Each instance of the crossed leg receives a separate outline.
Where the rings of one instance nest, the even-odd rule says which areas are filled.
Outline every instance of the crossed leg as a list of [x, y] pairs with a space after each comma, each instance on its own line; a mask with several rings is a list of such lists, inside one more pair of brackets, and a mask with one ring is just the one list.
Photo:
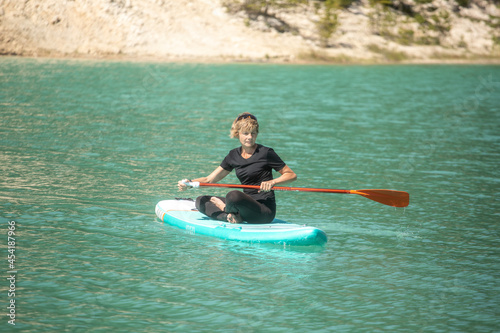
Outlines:
[[228, 221], [232, 223], [240, 223], [244, 221], [251, 223], [270, 223], [274, 218], [274, 213], [270, 208], [263, 204], [258, 202], [248, 195], [239, 191], [231, 191], [225, 197], [207, 196], [201, 196], [196, 199], [196, 206], [199, 211], [212, 218], [223, 221]]

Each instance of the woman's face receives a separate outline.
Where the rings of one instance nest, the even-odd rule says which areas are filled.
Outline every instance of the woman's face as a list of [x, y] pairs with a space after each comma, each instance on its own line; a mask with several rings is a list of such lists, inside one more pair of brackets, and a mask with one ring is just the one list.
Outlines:
[[255, 145], [258, 132], [254, 131], [243, 130], [239, 132], [239, 139], [242, 146], [247, 148], [251, 148]]

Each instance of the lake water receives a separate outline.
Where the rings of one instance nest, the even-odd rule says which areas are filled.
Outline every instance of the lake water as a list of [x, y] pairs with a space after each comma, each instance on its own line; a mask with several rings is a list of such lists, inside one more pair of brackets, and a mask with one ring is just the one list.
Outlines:
[[[75, 332], [489, 332], [500, 331], [500, 66], [404, 66], [320, 66], [236, 64], [174, 64], [24, 59], [0, 57], [0, 222], [1, 266], [0, 301], [3, 311], [0, 331]], [[272, 147], [299, 176], [293, 186], [347, 189], [392, 189], [410, 192], [410, 205], [406, 208], [389, 207], [356, 195], [277, 192], [279, 218], [324, 229], [330, 241], [323, 247], [298, 247], [249, 244], [191, 235], [160, 222], [153, 213], [157, 201], [171, 198], [226, 193], [224, 189], [201, 189], [179, 194], [176, 187], [177, 180], [208, 175], [238, 142], [228, 136], [233, 117], [244, 110], [256, 114], [260, 124], [259, 143]], [[222, 182], [237, 183], [233, 172]], [[8, 244], [9, 221], [15, 232]], [[8, 262], [8, 254], [15, 254], [15, 261]]]

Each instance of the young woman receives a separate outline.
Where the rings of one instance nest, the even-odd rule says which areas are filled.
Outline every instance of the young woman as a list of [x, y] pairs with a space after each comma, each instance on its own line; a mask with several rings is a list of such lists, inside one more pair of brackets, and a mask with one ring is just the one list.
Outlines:
[[[244, 221], [251, 223], [270, 223], [276, 215], [276, 204], [274, 192], [271, 188], [278, 184], [284, 184], [296, 180], [297, 176], [272, 149], [256, 143], [259, 127], [256, 117], [249, 113], [241, 113], [232, 124], [230, 137], [239, 139], [241, 146], [230, 151], [219, 166], [208, 176], [195, 179], [191, 181], [209, 183], [217, 183], [225, 177], [234, 169], [238, 178], [243, 185], [260, 185], [260, 190], [248, 189], [242, 191], [231, 191], [225, 197], [207, 196], [201, 196], [196, 199], [196, 206], [199, 211], [212, 218], [233, 223], [240, 223]], [[185, 179], [178, 182], [178, 189], [183, 191], [188, 188], [183, 182], [192, 180]], [[273, 180], [272, 169], [277, 171], [282, 175]]]

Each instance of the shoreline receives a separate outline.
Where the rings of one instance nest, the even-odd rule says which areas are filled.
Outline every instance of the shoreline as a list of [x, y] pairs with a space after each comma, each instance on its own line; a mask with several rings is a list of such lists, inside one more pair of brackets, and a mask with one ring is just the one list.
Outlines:
[[17, 58], [30, 59], [53, 60], [119, 62], [150, 63], [168, 63], [191, 64], [244, 64], [297, 65], [343, 65], [347, 66], [354, 65], [459, 65], [500, 65], [500, 57], [458, 57], [438, 59], [425, 59], [411, 58], [399, 61], [393, 61], [385, 59], [363, 58], [339, 57], [323, 57], [319, 59], [305, 55], [294, 57], [294, 59], [287, 57], [259, 58], [221, 56], [223, 57], [201, 56], [165, 56], [131, 55], [124, 54], [116, 55], [103, 54], [91, 55], [82, 54], [64, 55], [60, 54], [40, 55], [33, 55], [1, 54], [0, 58]]

